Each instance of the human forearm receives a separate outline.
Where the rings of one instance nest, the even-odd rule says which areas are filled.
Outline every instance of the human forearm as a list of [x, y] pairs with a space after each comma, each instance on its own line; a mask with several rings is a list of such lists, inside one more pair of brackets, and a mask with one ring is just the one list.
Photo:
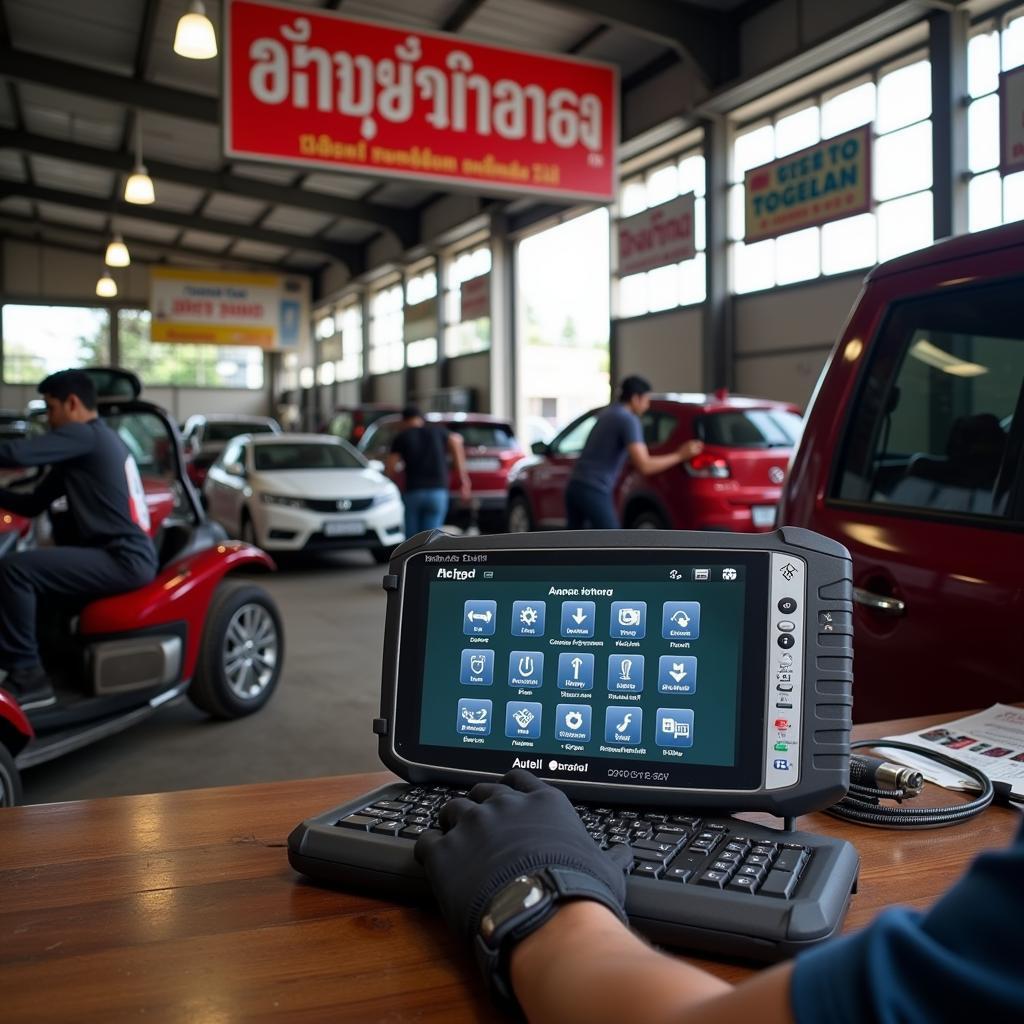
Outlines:
[[514, 990], [531, 1024], [617, 1024], [641, 1017], [646, 1024], [679, 1024], [687, 1008], [729, 991], [731, 986], [699, 969], [655, 951], [627, 929], [608, 909], [593, 901], [579, 901], [566, 905], [543, 927], [523, 941], [512, 953], [511, 976]]

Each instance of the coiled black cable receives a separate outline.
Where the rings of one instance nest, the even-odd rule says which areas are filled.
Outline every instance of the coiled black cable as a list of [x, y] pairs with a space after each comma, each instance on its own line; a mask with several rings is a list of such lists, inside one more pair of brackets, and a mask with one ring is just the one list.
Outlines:
[[890, 807], [881, 805], [880, 800], [887, 799], [900, 801], [906, 797], [917, 794], [903, 788], [885, 789], [865, 785], [852, 779], [846, 798], [826, 810], [828, 814], [841, 819], [876, 827], [917, 829], [934, 828], [960, 823], [977, 815], [992, 803], [995, 793], [992, 782], [981, 770], [951, 756], [899, 740], [871, 739], [851, 743], [851, 750], [868, 747], [885, 747], [906, 750], [927, 758], [974, 779], [981, 786], [981, 794], [971, 801], [947, 807]]

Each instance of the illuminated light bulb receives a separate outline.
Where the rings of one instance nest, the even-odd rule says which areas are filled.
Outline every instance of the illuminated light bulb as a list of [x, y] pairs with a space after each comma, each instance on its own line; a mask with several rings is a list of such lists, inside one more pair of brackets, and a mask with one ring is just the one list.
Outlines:
[[185, 58], [201, 60], [210, 59], [217, 55], [217, 45], [213, 25], [206, 15], [204, 6], [201, 0], [193, 0], [187, 12], [178, 20], [173, 47], [174, 52]]
[[116, 283], [112, 277], [105, 272], [98, 280], [96, 286], [96, 292], [97, 296], [105, 298], [112, 298], [117, 296], [118, 291]]
[[130, 256], [129, 251], [120, 234], [116, 234], [108, 245], [105, 255], [105, 265], [112, 267], [126, 267], [130, 265]]

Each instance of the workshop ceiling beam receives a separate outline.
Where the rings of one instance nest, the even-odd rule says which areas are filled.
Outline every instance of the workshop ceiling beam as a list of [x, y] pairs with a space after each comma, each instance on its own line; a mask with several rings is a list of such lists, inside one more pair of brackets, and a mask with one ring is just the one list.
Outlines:
[[[211, 191], [218, 191], [281, 205], [289, 205], [373, 225], [393, 232], [406, 247], [419, 241], [418, 221], [406, 211], [286, 186], [282, 186], [221, 171], [210, 171], [168, 163], [147, 156], [146, 165], [152, 178]], [[47, 156], [130, 174], [134, 163], [134, 156], [128, 151], [112, 151], [19, 131], [0, 129], [0, 148], [8, 148], [31, 154]]]
[[0, 198], [10, 195], [17, 195], [39, 202], [45, 202], [163, 224], [176, 228], [185, 228], [279, 246], [287, 250], [300, 249], [323, 253], [347, 265], [353, 276], [365, 270], [365, 254], [362, 247], [331, 242], [311, 236], [301, 236], [240, 223], [190, 215], [168, 210], [116, 201], [10, 181], [0, 181]]

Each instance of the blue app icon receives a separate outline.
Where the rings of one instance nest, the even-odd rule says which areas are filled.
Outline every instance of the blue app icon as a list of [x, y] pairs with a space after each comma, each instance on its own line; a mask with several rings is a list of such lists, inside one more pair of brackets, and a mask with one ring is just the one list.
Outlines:
[[559, 654], [557, 672], [557, 686], [565, 690], [589, 690], [593, 689], [595, 660], [593, 654], [576, 652], [564, 652]]
[[786, 759], [775, 759], [773, 763], [773, 768], [780, 770], [790, 770], [790, 762]]
[[595, 601], [566, 601], [562, 603], [561, 620], [561, 636], [566, 637], [593, 637], [595, 628]]
[[556, 708], [555, 725], [555, 731], [556, 739], [563, 742], [589, 742], [591, 735], [592, 711], [590, 705], [558, 704]]
[[464, 634], [471, 635], [489, 636], [494, 635], [496, 626], [496, 600], [466, 600], [464, 607]]
[[492, 701], [487, 699], [475, 699], [463, 698], [458, 701], [457, 726], [457, 732], [461, 734], [488, 736], [491, 730]]
[[511, 651], [509, 661], [509, 685], [520, 687], [538, 687], [542, 685], [543, 677], [544, 653], [532, 651]]
[[511, 634], [517, 636], [543, 636], [545, 628], [545, 601], [513, 601], [512, 611]]
[[610, 633], [611, 638], [634, 639], [643, 639], [646, 634], [646, 622], [647, 606], [645, 601], [616, 601], [611, 604]]
[[662, 635], [664, 639], [690, 640], [699, 638], [700, 632], [700, 602], [677, 601], [675, 602], [665, 602], [663, 606]]
[[697, 658], [693, 656], [680, 656], [668, 655], [659, 657], [658, 691], [662, 693], [693, 694], [697, 692]]
[[537, 739], [541, 736], [542, 705], [538, 702], [509, 701], [506, 706], [505, 735], [510, 738]]
[[673, 709], [659, 708], [657, 712], [655, 738], [657, 745], [664, 747], [687, 748], [691, 747], [693, 742], [693, 733], [694, 713], [692, 709]]
[[624, 745], [635, 745], [641, 742], [643, 713], [641, 708], [636, 706], [623, 706], [611, 706], [606, 709], [605, 736], [605, 742]]
[[460, 683], [466, 685], [489, 685], [493, 684], [494, 660], [494, 651], [489, 649], [464, 649], [461, 654], [460, 677]]
[[633, 693], [642, 691], [644, 686], [644, 655], [630, 655], [610, 655], [608, 665], [607, 688], [609, 692], [618, 693]]

